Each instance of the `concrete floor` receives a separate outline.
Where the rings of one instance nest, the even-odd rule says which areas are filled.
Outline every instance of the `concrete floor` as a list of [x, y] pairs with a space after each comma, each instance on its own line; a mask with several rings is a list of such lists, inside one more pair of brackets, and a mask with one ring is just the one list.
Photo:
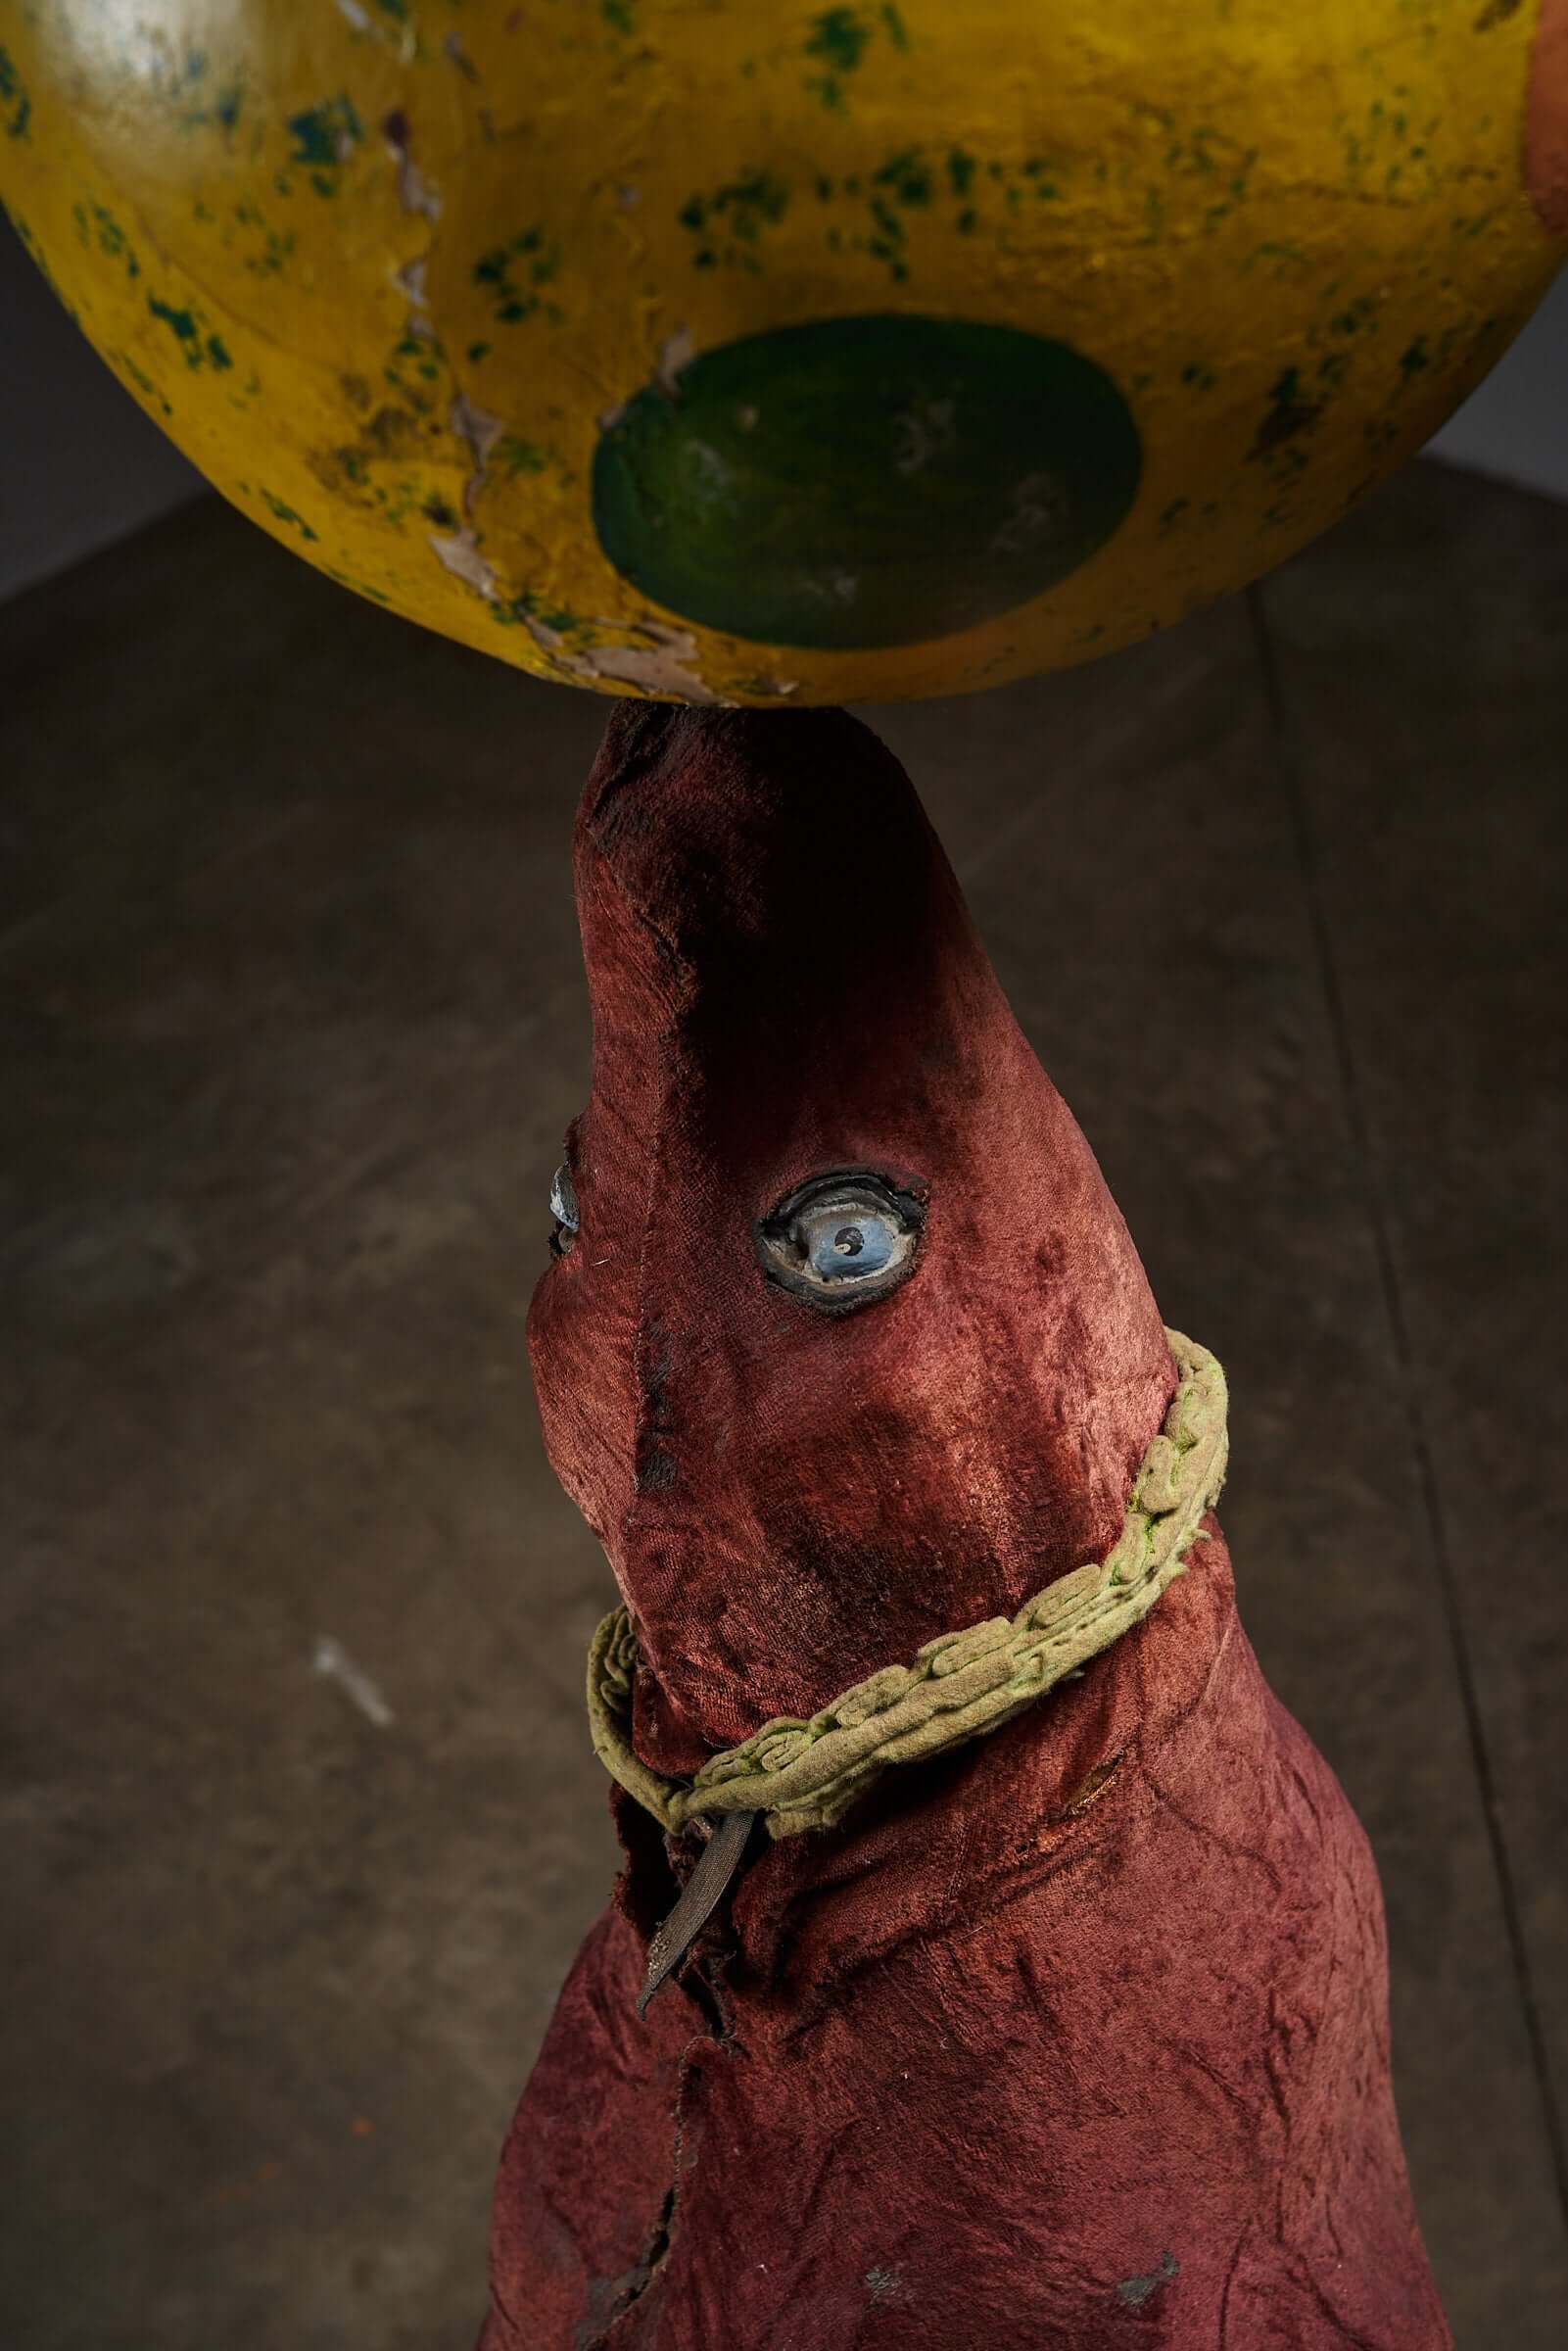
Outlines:
[[[5, 1532], [0, 1666], [6, 1732], [4, 2340], [29, 2351], [460, 2351], [480, 2315], [491, 2166], [561, 1975], [614, 1867], [601, 1782], [580, 1712], [581, 1655], [610, 1580], [541, 1459], [522, 1343], [560, 1135], [585, 1084], [587, 1035], [565, 860], [570, 815], [605, 708], [428, 638], [359, 603], [208, 501], [0, 610], [4, 740]], [[1423, 2220], [1463, 2351], [1556, 2351], [1568, 2299], [1560, 2112], [1568, 2078], [1563, 1441], [1568, 511], [1419, 466], [1259, 593], [1102, 666], [968, 701], [872, 713], [922, 784], [1022, 1017], [1102, 1155], [1167, 1315], [1221, 1355], [1236, 1398], [1226, 1511], [1246, 1619], [1274, 1684], [1337, 1765], [1375, 1841], [1391, 1911], [1399, 2095]]]

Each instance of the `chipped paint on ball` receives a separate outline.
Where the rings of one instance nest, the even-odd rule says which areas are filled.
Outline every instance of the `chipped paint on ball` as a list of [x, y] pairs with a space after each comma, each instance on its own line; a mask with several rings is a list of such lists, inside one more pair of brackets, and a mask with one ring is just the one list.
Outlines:
[[[967, 691], [1111, 649], [1221, 595], [1284, 557], [1415, 450], [1497, 358], [1555, 273], [1556, 71], [1564, 0], [1327, 0], [1291, 12], [1268, 0], [1105, 0], [1091, 13], [994, 0], [713, 8], [710, 0], [0, 0], [0, 195], [62, 300], [140, 402], [238, 506], [334, 578], [451, 637], [590, 689], [698, 700], [828, 702]], [[1004, 347], [1038, 363], [1009, 407], [981, 356]], [[867, 320], [898, 360], [867, 366]]]

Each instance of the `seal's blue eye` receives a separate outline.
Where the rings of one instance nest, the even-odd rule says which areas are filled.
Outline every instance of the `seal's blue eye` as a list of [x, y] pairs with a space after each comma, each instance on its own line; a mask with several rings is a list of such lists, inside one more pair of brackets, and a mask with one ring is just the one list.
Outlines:
[[575, 1190], [568, 1166], [563, 1163], [555, 1172], [550, 1183], [549, 1204], [554, 1224], [550, 1239], [551, 1251], [558, 1257], [567, 1253], [579, 1228], [579, 1213]]
[[791, 1192], [757, 1228], [758, 1255], [769, 1277], [832, 1313], [845, 1313], [885, 1293], [912, 1272], [924, 1223], [924, 1195], [870, 1170], [852, 1170], [818, 1176]]
[[831, 1205], [807, 1212], [799, 1221], [801, 1239], [811, 1271], [822, 1280], [860, 1280], [881, 1273], [892, 1260], [903, 1236], [887, 1216], [857, 1204], [853, 1208]]

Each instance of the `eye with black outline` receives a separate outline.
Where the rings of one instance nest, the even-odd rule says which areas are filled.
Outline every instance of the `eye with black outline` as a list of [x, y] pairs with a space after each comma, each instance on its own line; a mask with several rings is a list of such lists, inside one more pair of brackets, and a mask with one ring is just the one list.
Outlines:
[[827, 1172], [792, 1189], [754, 1229], [758, 1259], [767, 1277], [827, 1314], [845, 1315], [887, 1295], [915, 1271], [926, 1216], [923, 1192], [868, 1167]]
[[552, 1256], [558, 1259], [567, 1255], [574, 1243], [579, 1227], [579, 1214], [577, 1200], [569, 1166], [563, 1162], [552, 1176], [549, 1193], [549, 1206], [553, 1222], [548, 1243]]

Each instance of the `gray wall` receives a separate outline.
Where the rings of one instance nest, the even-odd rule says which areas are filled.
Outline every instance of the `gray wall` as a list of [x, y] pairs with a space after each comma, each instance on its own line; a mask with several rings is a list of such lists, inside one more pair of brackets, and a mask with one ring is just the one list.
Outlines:
[[[202, 480], [144, 415], [66, 317], [0, 214], [0, 597], [16, 592], [128, 533], [199, 492]], [[1526, 333], [1488, 382], [1431, 446], [1441, 457], [1568, 499], [1568, 279], [1565, 274]]]
[[1568, 271], [1564, 272], [1527, 329], [1493, 373], [1430, 445], [1431, 454], [1461, 466], [1568, 499]]
[[199, 492], [202, 479], [143, 413], [70, 320], [0, 213], [0, 597], [15, 592], [111, 543]]

